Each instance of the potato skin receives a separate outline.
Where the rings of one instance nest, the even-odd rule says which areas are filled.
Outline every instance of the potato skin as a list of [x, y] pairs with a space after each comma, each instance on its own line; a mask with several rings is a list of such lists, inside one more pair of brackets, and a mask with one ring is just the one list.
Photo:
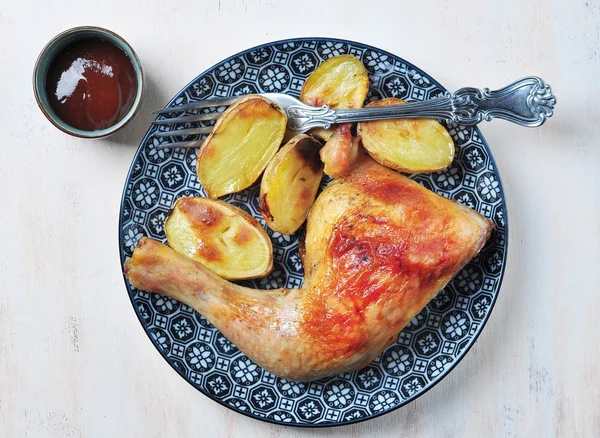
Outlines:
[[[361, 61], [351, 55], [338, 55], [328, 59], [317, 67], [304, 83], [301, 93], [300, 100], [308, 105], [319, 107], [326, 104], [333, 109], [362, 108], [369, 89], [369, 80], [367, 71]], [[334, 129], [315, 128], [311, 130], [311, 134], [323, 140], [327, 141], [333, 133]]]
[[286, 131], [287, 117], [284, 111], [275, 103], [259, 95], [248, 95], [239, 99], [225, 111], [216, 124], [212, 132], [204, 141], [198, 154], [196, 169], [199, 180], [209, 197], [214, 198], [243, 190], [253, 184], [260, 176], [280, 146]]
[[201, 263], [223, 278], [233, 280], [260, 278], [269, 274], [273, 267], [273, 250], [269, 236], [259, 223], [250, 215], [242, 210], [223, 201], [200, 197], [183, 197], [178, 200], [165, 224], [165, 231], [169, 245], [176, 251]]
[[[396, 170], [414, 173], [427, 173], [441, 170], [449, 166], [453, 161], [455, 150], [453, 140], [447, 131], [438, 121], [431, 119], [396, 119], [367, 122], [360, 122], [357, 129], [358, 135], [362, 137], [363, 146], [370, 156], [381, 164]], [[407, 103], [400, 99], [394, 98], [386, 98], [369, 104], [367, 107], [396, 105]]]
[[279, 233], [289, 235], [297, 231], [306, 219], [307, 214], [315, 199], [323, 173], [323, 164], [319, 158], [320, 143], [309, 135], [299, 134], [282, 147], [269, 164], [266, 169], [261, 182], [259, 208], [269, 227]]

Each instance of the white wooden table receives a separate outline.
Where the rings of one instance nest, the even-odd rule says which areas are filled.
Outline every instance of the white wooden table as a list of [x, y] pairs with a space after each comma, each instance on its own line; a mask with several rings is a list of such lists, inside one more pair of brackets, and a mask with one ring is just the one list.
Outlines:
[[[600, 128], [600, 2], [596, 0], [533, 1], [511, 0], [493, 2], [422, 0], [416, 2], [339, 0], [291, 2], [227, 0], [170, 2], [109, 0], [89, 2], [0, 0], [0, 198], [4, 249], [0, 256], [0, 437], [10, 437], [307, 436], [565, 436], [600, 437]], [[233, 53], [264, 42], [295, 36], [332, 36], [364, 42], [391, 51], [423, 68], [451, 90], [465, 85], [499, 87], [523, 75], [539, 75], [549, 82], [558, 98], [557, 113], [542, 129], [525, 129], [500, 121], [481, 126], [503, 177], [510, 220], [509, 256], [503, 287], [487, 327], [463, 362], [430, 392], [407, 406], [380, 418], [350, 427], [311, 431], [273, 426], [241, 416], [207, 399], [176, 374], [149, 342], [133, 311], [123, 284], [118, 255], [117, 223], [122, 188], [132, 156], [149, 123], [149, 110], [161, 106], [196, 74]], [[137, 51], [146, 69], [150, 89], [139, 117], [122, 133], [102, 142], [70, 138], [52, 127], [36, 107], [31, 88], [31, 72], [39, 51], [57, 32], [82, 23], [100, 25], [123, 35]]]

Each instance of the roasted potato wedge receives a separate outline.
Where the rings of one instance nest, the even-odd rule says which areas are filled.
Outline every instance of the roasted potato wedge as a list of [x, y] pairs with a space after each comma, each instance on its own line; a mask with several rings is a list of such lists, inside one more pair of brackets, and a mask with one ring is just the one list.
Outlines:
[[[305, 82], [301, 92], [300, 100], [306, 104], [318, 107], [327, 104], [333, 109], [361, 108], [366, 98], [369, 87], [369, 80], [367, 72], [361, 61], [351, 55], [340, 55], [329, 58], [317, 67]], [[310, 133], [324, 140], [328, 140], [333, 133], [333, 129], [316, 128]]]
[[[324, 141], [328, 141], [334, 133], [336, 128], [335, 127], [333, 128], [328, 128], [330, 129], [322, 128], [314, 128], [310, 130], [310, 134]], [[351, 126], [351, 124], [348, 125]]]
[[[358, 133], [362, 138], [363, 145], [367, 152], [377, 161], [386, 166], [397, 170], [414, 173], [424, 173], [437, 171], [448, 167], [454, 159], [455, 147], [452, 139], [447, 131], [438, 121], [431, 119], [398, 119], [367, 122], [359, 122], [358, 127]], [[394, 98], [389, 98], [370, 103], [367, 107], [396, 105], [407, 103], [400, 99]]]
[[197, 158], [197, 172], [198, 178], [209, 197], [214, 198], [243, 190], [253, 184], [259, 177], [280, 146], [286, 130], [287, 117], [284, 111], [275, 103], [259, 95], [248, 95], [238, 100], [226, 110], [217, 122], [213, 131], [203, 143]]
[[358, 108], [362, 107], [368, 92], [369, 84], [368, 74], [361, 61], [351, 55], [338, 55], [330, 58], [319, 65], [307, 79], [302, 89], [300, 98], [304, 103], [314, 106], [321, 106], [327, 104], [332, 108]]
[[201, 263], [223, 278], [233, 280], [260, 278], [269, 274], [273, 267], [273, 249], [269, 236], [259, 223], [250, 215], [238, 208], [223, 201], [200, 197], [185, 197], [178, 200], [165, 224], [165, 231], [169, 245], [176, 251]]
[[304, 223], [307, 214], [314, 201], [322, 178], [323, 164], [319, 158], [320, 143], [312, 137], [304, 134], [300, 134], [291, 139], [275, 156], [266, 169], [261, 182], [259, 204], [260, 210], [268, 225], [273, 230], [286, 235], [293, 234]]

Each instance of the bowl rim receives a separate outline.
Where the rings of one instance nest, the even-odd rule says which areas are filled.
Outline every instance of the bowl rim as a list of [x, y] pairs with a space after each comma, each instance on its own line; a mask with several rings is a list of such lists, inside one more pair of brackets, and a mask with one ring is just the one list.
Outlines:
[[[145, 77], [145, 73], [141, 62], [137, 54], [131, 45], [122, 37], [118, 34], [108, 29], [97, 26], [77, 26], [65, 30], [54, 36], [42, 49], [36, 60], [33, 71], [32, 82], [35, 99], [40, 109], [47, 119], [57, 128], [61, 131], [72, 136], [87, 139], [96, 139], [108, 137], [127, 125], [138, 113], [140, 109], [142, 100], [146, 90]], [[38, 76], [41, 62], [51, 46], [66, 36], [81, 31], [91, 31], [108, 34], [117, 40], [125, 46], [131, 51], [132, 57], [128, 56], [131, 60], [132, 64], [139, 69], [139, 74], [135, 100], [129, 112], [120, 120], [110, 127], [101, 130], [93, 131], [86, 131], [73, 128], [66, 124], [62, 125], [56, 121], [54, 116], [52, 116], [42, 101], [36, 80]]]

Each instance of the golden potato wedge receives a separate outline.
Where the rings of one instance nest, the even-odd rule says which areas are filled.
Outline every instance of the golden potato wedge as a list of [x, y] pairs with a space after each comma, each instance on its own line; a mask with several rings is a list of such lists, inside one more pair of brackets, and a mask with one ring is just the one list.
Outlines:
[[[363, 145], [367, 152], [377, 161], [386, 166], [397, 170], [414, 173], [424, 173], [437, 171], [448, 167], [454, 159], [455, 147], [452, 139], [447, 131], [438, 121], [431, 119], [398, 119], [367, 122], [359, 122], [358, 127], [358, 133], [362, 138]], [[389, 98], [370, 103], [367, 107], [396, 105], [407, 103], [400, 99], [394, 98]]]
[[223, 278], [233, 280], [260, 278], [269, 274], [273, 267], [273, 249], [269, 236], [259, 223], [250, 215], [238, 208], [223, 201], [200, 197], [183, 197], [176, 202], [172, 212], [165, 224], [165, 231], [169, 245], [176, 251], [201, 263]]
[[307, 213], [314, 201], [322, 178], [323, 164], [319, 158], [320, 143], [312, 137], [304, 134], [300, 134], [291, 139], [287, 144], [283, 146], [266, 168], [261, 182], [259, 204], [259, 208], [269, 227], [275, 231], [285, 235], [293, 234], [305, 222]]
[[208, 196], [214, 198], [240, 191], [250, 186], [256, 181], [279, 148], [286, 130], [287, 117], [284, 111], [275, 103], [259, 95], [248, 95], [238, 100], [226, 110], [217, 122], [213, 131], [203, 143], [197, 158], [197, 175]]
[[302, 89], [300, 98], [302, 102], [314, 106], [328, 105], [332, 108], [361, 108], [366, 98], [369, 86], [369, 81], [367, 72], [361, 61], [351, 55], [338, 55], [330, 58], [319, 65], [307, 79]]
[[351, 133], [349, 124], [342, 124], [337, 127], [334, 133], [329, 139], [321, 150], [320, 155], [321, 160], [324, 164], [324, 170], [326, 174], [334, 178], [346, 175], [351, 169], [352, 165], [358, 157], [359, 153], [359, 142], [357, 138], [353, 139]]
[[[361, 61], [351, 55], [341, 55], [332, 57], [320, 64], [306, 80], [301, 92], [300, 100], [308, 105], [317, 106], [328, 105], [333, 109], [361, 108], [366, 98], [369, 87], [369, 80], [367, 72]], [[334, 129], [315, 128], [310, 133], [326, 142], [333, 133]]]
[[[318, 138], [324, 141], [328, 141], [334, 133], [336, 128], [334, 124], [334, 127], [328, 129], [324, 128], [314, 128], [310, 130], [310, 134], [313, 136]], [[351, 126], [351, 123], [347, 125]]]

